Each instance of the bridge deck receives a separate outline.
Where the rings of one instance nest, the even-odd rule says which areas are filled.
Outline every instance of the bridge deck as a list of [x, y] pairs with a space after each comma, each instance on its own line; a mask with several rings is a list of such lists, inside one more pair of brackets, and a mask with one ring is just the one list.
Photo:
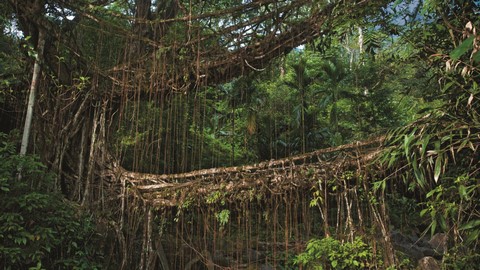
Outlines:
[[138, 197], [156, 206], [180, 206], [188, 200], [205, 201], [205, 197], [216, 192], [221, 195], [222, 199], [230, 201], [244, 198], [258, 192], [269, 193], [279, 193], [294, 189], [310, 189], [318, 180], [338, 175], [349, 170], [358, 172], [376, 157], [381, 149], [384, 137], [378, 137], [368, 141], [358, 142], [342, 146], [323, 149], [308, 153], [281, 159], [266, 161], [252, 165], [230, 167], [214, 168], [176, 174], [165, 174], [161, 175], [133, 172], [119, 168], [120, 180], [132, 189]]

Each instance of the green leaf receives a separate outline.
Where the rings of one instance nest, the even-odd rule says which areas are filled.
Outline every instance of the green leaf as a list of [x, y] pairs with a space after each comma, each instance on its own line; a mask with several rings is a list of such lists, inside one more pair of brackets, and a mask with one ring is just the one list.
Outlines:
[[475, 241], [477, 241], [480, 236], [480, 230], [475, 230], [473, 231], [467, 235], [466, 242], [468, 244], [470, 244], [474, 242]]
[[468, 199], [468, 196], [466, 188], [464, 185], [460, 185], [459, 188], [459, 193], [462, 199]]
[[434, 143], [435, 149], [437, 152], [440, 151], [441, 145], [441, 141], [440, 140], [436, 140]]
[[480, 51], [478, 51], [474, 53], [472, 57], [472, 58], [475, 64], [476, 63], [480, 63]]
[[434, 189], [430, 191], [426, 194], [426, 198], [429, 198], [437, 192], [437, 189]]
[[439, 223], [440, 227], [444, 232], [447, 228], [445, 216], [441, 215], [439, 215]]
[[453, 136], [451, 133], [447, 135], [446, 135], [441, 138], [441, 143], [444, 143], [446, 141], [451, 141]]
[[467, 138], [465, 139], [464, 139], [460, 145], [457, 150], [457, 153], [461, 151], [466, 145], [469, 141], [469, 139]]
[[427, 148], [427, 146], [430, 140], [430, 135], [427, 134], [422, 140], [422, 143], [421, 148], [422, 146], [421, 153], [421, 158], [423, 158]]
[[396, 153], [394, 153], [390, 155], [390, 160], [389, 158], [388, 166], [386, 167], [391, 168], [392, 165], [395, 164], [396, 160], [397, 162], [397, 158], [395, 154]]
[[471, 36], [465, 40], [450, 53], [450, 57], [454, 60], [457, 60], [469, 50], [472, 48], [473, 48], [473, 41], [475, 37], [473, 34], [472, 36]]
[[444, 87], [442, 89], [443, 92], [445, 92], [455, 83], [452, 81], [447, 83], [446, 83]]
[[427, 208], [422, 210], [421, 209], [420, 216], [421, 217], [422, 217], [430, 210]]
[[480, 226], [480, 219], [476, 219], [476, 220], [469, 221], [469, 222], [461, 226], [460, 226], [459, 230], [469, 230]]
[[408, 160], [409, 156], [410, 144], [412, 141], [414, 137], [414, 134], [412, 133], [409, 135], [405, 135], [404, 138], [404, 146], [405, 154]]
[[418, 159], [414, 156], [412, 159], [412, 161], [411, 166], [412, 166], [414, 171], [414, 175], [417, 181], [417, 184], [422, 188], [426, 187], [426, 183], [423, 171], [421, 169], [418, 165], [417, 160]]

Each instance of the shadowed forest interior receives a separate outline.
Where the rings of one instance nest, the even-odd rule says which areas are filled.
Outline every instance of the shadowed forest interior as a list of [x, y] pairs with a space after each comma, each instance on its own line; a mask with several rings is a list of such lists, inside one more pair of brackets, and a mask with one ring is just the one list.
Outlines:
[[219, 1], [175, 0], [8, 0], [0, 3], [0, 206], [0, 268], [9, 269], [479, 269], [478, 245], [480, 237], [479, 96], [480, 1], [362, 0], [322, 0], [223, 0]]

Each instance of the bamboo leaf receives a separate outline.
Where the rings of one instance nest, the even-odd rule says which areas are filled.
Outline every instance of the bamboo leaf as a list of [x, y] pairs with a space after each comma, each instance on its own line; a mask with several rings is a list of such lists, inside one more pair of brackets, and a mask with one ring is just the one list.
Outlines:
[[451, 153], [452, 159], [453, 157], [453, 162], [456, 163], [455, 157], [455, 153], [453, 145], [452, 146], [451, 144], [449, 149]]
[[394, 165], [397, 160], [397, 152], [393, 152], [392, 154], [391, 152], [390, 158], [388, 164], [388, 168], [389, 168], [393, 165]]
[[457, 153], [461, 151], [466, 145], [469, 141], [469, 139], [467, 138], [465, 139], [464, 139], [460, 145], [457, 150]]
[[451, 142], [453, 135], [454, 134], [448, 134], [450, 135], [446, 135], [442, 137], [441, 142], [442, 143], [443, 143], [450, 140]]
[[414, 134], [412, 133], [408, 135], [405, 135], [404, 138], [404, 148], [406, 157], [409, 158], [409, 155], [410, 145], [414, 137]]
[[480, 235], [480, 230], [475, 230], [473, 231], [467, 235], [466, 242], [468, 244], [472, 243], [477, 240], [478, 240], [478, 239]]
[[472, 220], [461, 226], [460, 226], [459, 230], [469, 230], [480, 226], [480, 219], [475, 219], [477, 220]]
[[433, 220], [431, 224], [431, 235], [433, 236], [435, 232], [437, 224], [437, 221], [435, 220]]
[[422, 144], [421, 148], [422, 146], [421, 153], [421, 158], [424, 158], [425, 153], [427, 148], [427, 146], [430, 140], [430, 135], [427, 134], [422, 140]]
[[472, 94], [471, 93], [467, 103], [467, 106], [471, 106], [472, 102], [474, 98], [474, 95]]
[[426, 198], [429, 198], [436, 193], [436, 189], [434, 189], [430, 191], [426, 194]]
[[427, 161], [427, 163], [433, 167], [434, 161], [433, 156], [428, 156]]
[[480, 51], [478, 51], [474, 54], [473, 54], [472, 58], [475, 63], [480, 63]]
[[465, 40], [450, 53], [450, 57], [455, 60], [457, 60], [469, 50], [472, 48], [473, 48], [473, 41], [475, 37], [473, 34], [472, 36], [471, 36]]
[[466, 199], [468, 199], [468, 195], [466, 187], [464, 185], [460, 185], [459, 188], [459, 193], [461, 197], [461, 198]]
[[434, 179], [436, 183], [438, 182], [440, 174], [441, 174], [442, 167], [442, 163], [443, 155], [441, 154], [439, 154], [435, 162], [434, 175]]
[[435, 150], [438, 151], [440, 150], [441, 146], [441, 142], [442, 141], [438, 140], [434, 142]]
[[441, 229], [441, 230], [446, 231], [447, 228], [445, 216], [443, 215], [439, 215], [439, 225]]
[[426, 183], [424, 175], [421, 169], [419, 168], [416, 157], [414, 156], [412, 160], [412, 164], [411, 164], [413, 168], [415, 177], [417, 181], [416, 181], [418, 185], [422, 188], [426, 187]]
[[472, 151], [475, 151], [476, 150], [472, 142], [470, 140], [469, 142], [469, 146]]
[[446, 83], [444, 87], [441, 89], [445, 92], [455, 83], [453, 81]]

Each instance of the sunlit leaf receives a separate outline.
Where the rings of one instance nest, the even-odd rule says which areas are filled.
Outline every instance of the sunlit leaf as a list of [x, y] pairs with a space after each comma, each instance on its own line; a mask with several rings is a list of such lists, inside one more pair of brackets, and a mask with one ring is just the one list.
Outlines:
[[437, 189], [433, 189], [426, 194], [426, 198], [428, 198], [435, 194], [437, 191]]
[[470, 140], [469, 143], [468, 143], [471, 150], [474, 151], [476, 150], [476, 148]]
[[438, 182], [440, 174], [441, 174], [442, 167], [442, 163], [443, 155], [441, 154], [439, 154], [435, 162], [434, 174], [434, 178], [435, 182]]
[[467, 106], [471, 106], [472, 102], [474, 98], [474, 95], [472, 94], [471, 93], [467, 103]]

